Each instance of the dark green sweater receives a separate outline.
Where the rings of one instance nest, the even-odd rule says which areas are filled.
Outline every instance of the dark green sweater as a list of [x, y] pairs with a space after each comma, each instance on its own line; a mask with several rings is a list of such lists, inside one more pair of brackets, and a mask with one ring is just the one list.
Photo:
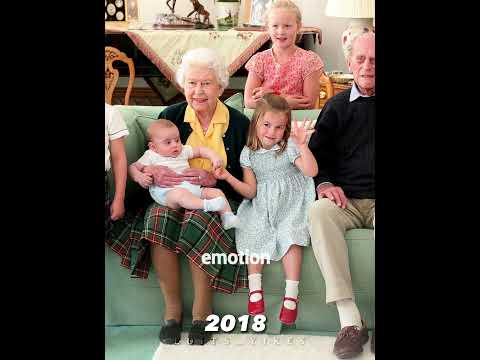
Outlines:
[[315, 131], [310, 140], [309, 146], [317, 161], [319, 170], [318, 175], [314, 178], [315, 186], [323, 182], [330, 182], [342, 188], [346, 196], [350, 198], [375, 198], [375, 124], [376, 116], [375, 97], [360, 97], [350, 103], [350, 89], [334, 96], [326, 103], [317, 120]]
[[[243, 180], [243, 173], [240, 164], [240, 154], [246, 142], [250, 121], [244, 114], [226, 104], [230, 115], [229, 126], [224, 136], [223, 140], [227, 157], [227, 169], [236, 179]], [[187, 101], [169, 106], [160, 113], [159, 118], [164, 118], [174, 122], [179, 129], [181, 141], [184, 145], [192, 131], [189, 123], [184, 122], [184, 117], [187, 105]], [[237, 193], [233, 189], [226, 181], [218, 180], [216, 187], [223, 191], [227, 198], [240, 202], [243, 198]]]

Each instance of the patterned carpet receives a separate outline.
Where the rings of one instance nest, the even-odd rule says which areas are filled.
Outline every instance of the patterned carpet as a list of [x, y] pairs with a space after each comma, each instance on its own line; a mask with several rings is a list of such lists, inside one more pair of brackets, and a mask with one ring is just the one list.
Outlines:
[[[215, 335], [212, 341], [203, 346], [192, 346], [188, 344], [187, 333], [182, 333], [182, 338], [180, 343], [176, 345], [161, 345], [158, 339], [159, 326], [117, 326], [105, 328], [105, 360], [193, 360], [254, 360], [267, 360], [271, 359], [280, 360], [338, 360], [332, 353], [333, 345], [335, 340], [334, 336], [300, 335], [275, 335], [253, 334], [225, 334]], [[354, 360], [374, 360], [375, 356], [370, 351], [370, 341], [364, 347], [364, 352]]]
[[[292, 360], [296, 359], [309, 360], [338, 360], [332, 352], [334, 342], [336, 338], [328, 336], [294, 335], [236, 334], [223, 334], [215, 335], [213, 340], [202, 347], [196, 346], [192, 346], [188, 344], [188, 337], [185, 332], [179, 345], [166, 345], [160, 344], [154, 355], [153, 360], [190, 360], [194, 358], [198, 360], [245, 360], [248, 355], [248, 360], [263, 360], [267, 359], [284, 360]], [[370, 352], [370, 343], [368, 342], [364, 347], [364, 352], [359, 356], [354, 359], [358, 360], [370, 360], [375, 359], [374, 355]]]

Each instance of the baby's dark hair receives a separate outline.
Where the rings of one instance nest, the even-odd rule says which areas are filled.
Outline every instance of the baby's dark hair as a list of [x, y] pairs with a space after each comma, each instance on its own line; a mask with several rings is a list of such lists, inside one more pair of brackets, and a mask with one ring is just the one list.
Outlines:
[[283, 114], [286, 114], [287, 118], [287, 124], [286, 122], [283, 138], [280, 144], [279, 154], [283, 152], [287, 146], [288, 138], [290, 137], [291, 127], [291, 109], [289, 106], [287, 101], [281, 96], [268, 93], [263, 96], [261, 100], [257, 104], [249, 128], [247, 143], [247, 147], [254, 151], [255, 151], [261, 148], [261, 143], [256, 131], [258, 123], [263, 117], [266, 112], [271, 112]]
[[148, 126], [147, 131], [147, 136], [149, 141], [153, 140], [152, 139], [152, 130], [156, 128], [167, 128], [176, 127], [176, 126], [172, 121], [165, 119], [159, 119], [155, 121], [154, 121]]

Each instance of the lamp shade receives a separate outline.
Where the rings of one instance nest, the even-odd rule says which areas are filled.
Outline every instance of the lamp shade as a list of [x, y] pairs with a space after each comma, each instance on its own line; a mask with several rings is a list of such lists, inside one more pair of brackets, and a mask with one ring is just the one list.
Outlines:
[[338, 17], [353, 18], [373, 18], [374, 16], [375, 0], [328, 0], [325, 12], [326, 16]]

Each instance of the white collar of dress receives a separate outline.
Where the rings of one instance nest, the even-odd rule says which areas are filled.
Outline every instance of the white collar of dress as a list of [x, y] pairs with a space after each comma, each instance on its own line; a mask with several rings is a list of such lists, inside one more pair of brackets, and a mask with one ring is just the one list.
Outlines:
[[257, 151], [257, 152], [261, 154], [264, 153], [266, 153], [272, 151], [276, 151], [280, 149], [280, 146], [277, 144], [276, 144], [269, 149], [261, 148]]

